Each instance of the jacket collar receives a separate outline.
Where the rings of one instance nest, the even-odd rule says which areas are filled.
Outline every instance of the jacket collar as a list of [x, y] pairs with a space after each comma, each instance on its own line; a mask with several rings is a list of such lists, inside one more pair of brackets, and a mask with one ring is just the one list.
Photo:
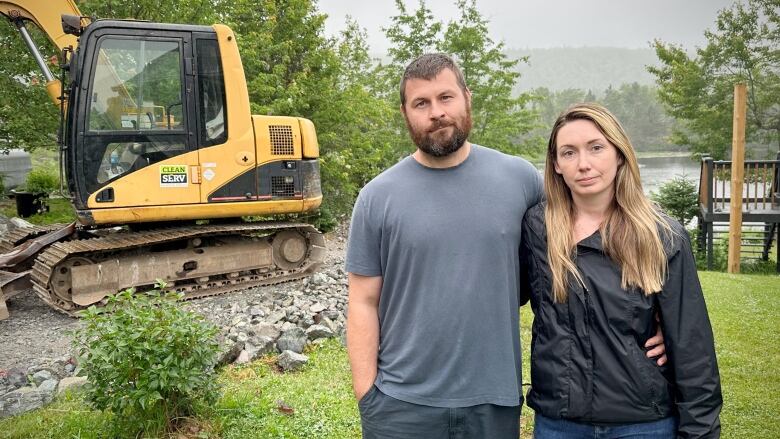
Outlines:
[[594, 233], [578, 242], [577, 245], [578, 248], [587, 248], [599, 251], [603, 251], [603, 245], [602, 236], [599, 229], [594, 232]]

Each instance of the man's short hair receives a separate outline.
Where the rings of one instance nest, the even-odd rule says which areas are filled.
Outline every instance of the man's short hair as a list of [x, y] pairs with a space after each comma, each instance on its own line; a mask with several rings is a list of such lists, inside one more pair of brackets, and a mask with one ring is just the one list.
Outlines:
[[406, 67], [400, 83], [400, 94], [401, 106], [405, 105], [406, 95], [405, 90], [406, 82], [410, 79], [418, 79], [431, 80], [436, 77], [439, 73], [445, 69], [449, 69], [455, 74], [458, 85], [465, 95], [467, 89], [464, 77], [460, 69], [454, 60], [448, 55], [441, 53], [424, 54], [414, 60]]

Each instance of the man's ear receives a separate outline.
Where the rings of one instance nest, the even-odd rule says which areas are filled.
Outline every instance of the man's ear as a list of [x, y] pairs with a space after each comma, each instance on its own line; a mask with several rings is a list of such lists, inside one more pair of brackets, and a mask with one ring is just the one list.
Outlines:
[[405, 107], [404, 103], [401, 103], [400, 106], [400, 110], [401, 114], [405, 116], [406, 114]]

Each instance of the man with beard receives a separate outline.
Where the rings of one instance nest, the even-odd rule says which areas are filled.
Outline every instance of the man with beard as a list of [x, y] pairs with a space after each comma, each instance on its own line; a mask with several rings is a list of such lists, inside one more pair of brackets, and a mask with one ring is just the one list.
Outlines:
[[346, 263], [349, 274], [349, 304], [347, 320], [347, 341], [355, 393], [359, 401], [364, 438], [518, 438], [521, 403], [521, 356], [519, 334], [519, 256], [521, 221], [526, 210], [542, 198], [542, 177], [528, 161], [469, 143], [471, 94], [457, 65], [445, 54], [425, 54], [407, 66], [400, 85], [401, 109], [417, 150], [364, 186], [354, 206]]

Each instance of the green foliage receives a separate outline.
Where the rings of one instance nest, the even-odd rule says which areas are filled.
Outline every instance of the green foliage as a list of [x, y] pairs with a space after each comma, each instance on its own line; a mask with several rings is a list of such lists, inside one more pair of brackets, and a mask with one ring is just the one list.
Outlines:
[[[29, 151], [39, 148], [54, 148], [59, 118], [59, 108], [52, 103], [45, 89], [45, 79], [21, 38], [17, 29], [4, 17], [0, 21], [0, 43], [6, 56], [0, 57], [0, 151], [12, 148], [22, 148]], [[56, 49], [36, 27], [28, 26], [31, 35], [45, 59], [56, 54]], [[51, 63], [48, 67], [55, 73], [58, 69]]]
[[0, 173], [0, 198], [5, 196], [5, 192], [4, 179], [5, 178], [4, 174]]
[[678, 221], [685, 226], [698, 214], [699, 210], [698, 189], [693, 181], [682, 176], [676, 176], [661, 185], [657, 193], [652, 193], [651, 198], [670, 216]]
[[706, 31], [707, 45], [697, 50], [692, 58], [682, 47], [658, 41], [654, 44], [656, 53], [662, 64], [660, 67], [649, 67], [649, 71], [655, 75], [659, 88], [659, 96], [671, 115], [682, 124], [673, 130], [672, 141], [677, 144], [690, 145], [692, 150], [699, 155], [708, 154], [717, 159], [724, 159], [731, 143], [734, 83], [744, 82], [748, 86], [746, 141], [768, 145], [780, 142], [780, 114], [777, 110], [777, 103], [780, 99], [780, 53], [777, 49], [780, 45], [780, 0], [749, 0], [745, 3], [735, 3], [732, 7], [720, 11], [713, 30]]
[[442, 39], [438, 45], [438, 49], [446, 53], [453, 54], [458, 60], [468, 86], [472, 93], [472, 115], [475, 123], [470, 136], [471, 141], [513, 154], [525, 153], [529, 148], [520, 142], [520, 137], [534, 126], [536, 117], [535, 113], [527, 107], [531, 96], [525, 92], [513, 97], [513, 89], [520, 76], [516, 69], [519, 62], [526, 63], [527, 59], [514, 60], [507, 57], [503, 42], [494, 42], [489, 33], [487, 20], [479, 13], [475, 0], [458, 0], [454, 3], [460, 12], [460, 17], [448, 23]]
[[60, 183], [59, 176], [55, 170], [48, 168], [35, 168], [27, 176], [24, 189], [29, 192], [34, 193], [43, 193], [48, 195], [60, 189]]
[[[513, 154], [532, 154], [539, 144], [525, 142], [524, 137], [535, 125], [536, 114], [529, 108], [530, 94], [522, 93], [513, 97], [513, 91], [520, 76], [516, 69], [519, 62], [527, 62], [526, 59], [511, 59], [505, 55], [503, 42], [496, 42], [490, 37], [487, 20], [480, 14], [474, 0], [455, 0], [455, 6], [460, 14], [456, 19], [444, 24], [436, 20], [424, 0], [420, 0], [416, 11], [409, 12], [401, 0], [396, 0], [398, 15], [391, 17], [391, 25], [384, 30], [392, 48], [388, 52], [393, 61], [380, 72], [386, 79], [386, 95], [396, 107], [400, 104], [396, 88], [403, 70], [410, 61], [426, 52], [439, 51], [452, 55], [461, 66], [467, 85], [472, 93], [472, 106], [473, 128], [470, 137], [471, 141]], [[399, 113], [396, 117], [402, 127], [402, 119]]]
[[78, 5], [82, 13], [92, 17], [104, 19], [132, 19], [168, 23], [197, 24], [211, 25], [218, 21], [216, 12], [217, 8], [214, 0], [178, 0], [173, 4], [162, 4], [156, 0], [113, 0], [107, 2], [103, 0], [81, 0]]
[[100, 309], [93, 306], [81, 313], [86, 325], [77, 334], [74, 342], [81, 358], [82, 373], [89, 378], [86, 399], [93, 408], [113, 412], [116, 429], [132, 436], [140, 432], [153, 433], [172, 430], [181, 418], [192, 414], [196, 404], [201, 401], [210, 403], [216, 400], [218, 393], [213, 370], [218, 348], [215, 337], [219, 329], [204, 320], [202, 316], [183, 310], [176, 301], [181, 295], [157, 290], [136, 294], [129, 289], [108, 298], [106, 309]]
[[583, 102], [598, 102], [606, 106], [616, 116], [623, 126], [637, 151], [669, 151], [679, 148], [669, 143], [668, 137], [671, 132], [673, 121], [666, 113], [657, 96], [657, 88], [633, 82], [622, 85], [616, 88], [609, 86], [597, 96], [593, 90], [587, 90], [571, 88], [555, 91], [543, 87], [532, 90], [531, 107], [538, 112], [541, 125], [531, 133], [540, 137], [545, 148], [552, 125], [562, 111], [573, 104]]
[[616, 115], [629, 136], [633, 146], [638, 150], [643, 151], [664, 149], [669, 150], [674, 148], [670, 145], [667, 138], [670, 134], [674, 122], [667, 114], [657, 96], [657, 89], [651, 86], [643, 85], [634, 82], [629, 84], [622, 84], [619, 88], [608, 87], [600, 101]]

